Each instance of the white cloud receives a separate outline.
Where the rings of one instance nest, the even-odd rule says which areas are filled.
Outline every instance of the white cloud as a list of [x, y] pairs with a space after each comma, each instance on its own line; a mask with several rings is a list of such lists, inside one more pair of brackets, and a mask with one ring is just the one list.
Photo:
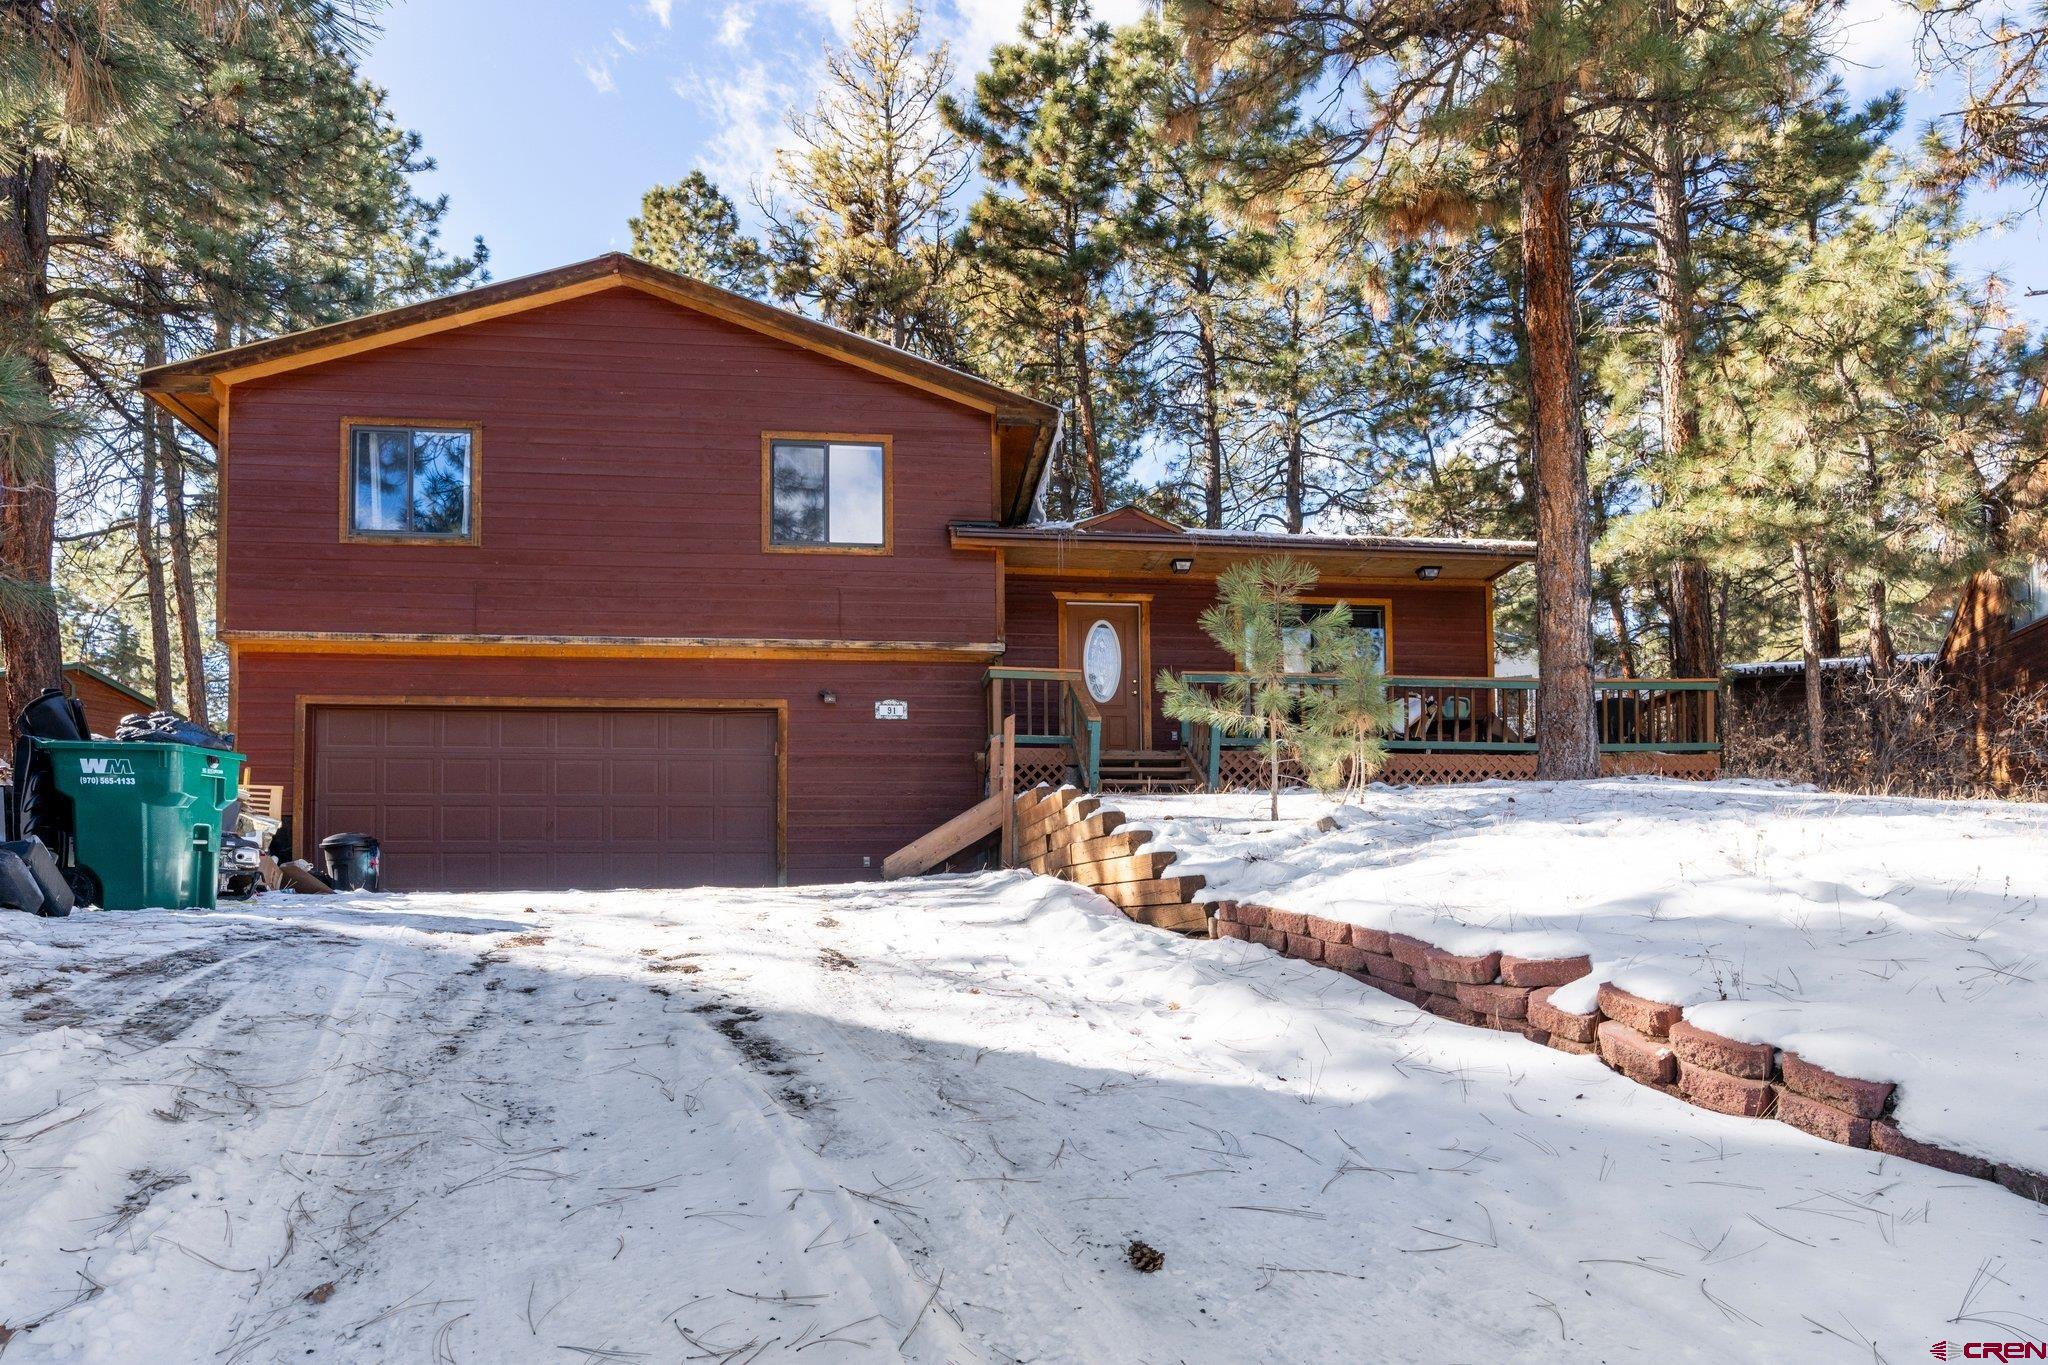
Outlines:
[[738, 48], [743, 44], [755, 18], [753, 5], [742, 0], [732, 0], [726, 6], [721, 16], [715, 40], [721, 45], [730, 48]]
[[705, 169], [736, 199], [744, 199], [746, 188], [773, 168], [775, 152], [788, 137], [785, 115], [795, 93], [792, 86], [759, 61], [748, 62], [727, 76], [687, 75], [671, 83], [676, 95], [702, 109], [717, 130], [703, 147], [699, 159]]
[[674, 0], [647, 0], [643, 8], [665, 29], [670, 27]]
[[1920, 25], [1919, 15], [1903, 0], [1847, 0], [1835, 25], [1837, 60], [1849, 95], [1865, 98], [1893, 88], [1914, 86], [1919, 76], [1915, 47]]
[[609, 94], [615, 92], [616, 86], [611, 70], [609, 58], [589, 59], [578, 56], [577, 61], [587, 79], [600, 94]]
[[614, 27], [609, 31], [613, 45], [627, 54], [637, 54], [640, 49], [620, 28]]

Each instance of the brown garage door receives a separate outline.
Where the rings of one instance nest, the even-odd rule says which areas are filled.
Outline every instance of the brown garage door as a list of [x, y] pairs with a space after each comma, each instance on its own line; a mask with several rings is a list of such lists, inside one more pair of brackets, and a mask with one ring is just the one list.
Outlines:
[[313, 826], [320, 836], [344, 831], [373, 834], [382, 842], [384, 886], [393, 890], [544, 889], [773, 884], [777, 879], [777, 723], [772, 712], [725, 710], [402, 708], [318, 708], [312, 721]]

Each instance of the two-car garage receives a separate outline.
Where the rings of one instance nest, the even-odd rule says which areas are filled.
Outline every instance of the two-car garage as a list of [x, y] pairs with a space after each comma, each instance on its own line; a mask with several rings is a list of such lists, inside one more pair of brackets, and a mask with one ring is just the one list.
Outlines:
[[311, 707], [306, 720], [312, 830], [369, 832], [382, 842], [384, 885], [397, 890], [663, 887], [699, 884], [773, 885], [780, 876], [780, 718], [774, 710], [731, 707], [484, 705], [327, 705]]

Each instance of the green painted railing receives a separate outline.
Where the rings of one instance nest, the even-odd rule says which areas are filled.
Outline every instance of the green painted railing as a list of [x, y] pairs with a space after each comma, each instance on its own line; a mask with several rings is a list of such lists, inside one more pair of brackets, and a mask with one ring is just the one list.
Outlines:
[[[1385, 680], [1389, 699], [1403, 703], [1407, 721], [1383, 742], [1390, 752], [1536, 752], [1535, 678], [1395, 677]], [[1719, 751], [1719, 681], [1711, 679], [1603, 679], [1593, 682], [1596, 730], [1601, 752], [1705, 753]], [[1198, 725], [1189, 729], [1189, 748], [1213, 789], [1220, 779], [1220, 758], [1223, 749], [1256, 747], [1259, 736], [1218, 735]], [[1242, 675], [1227, 673], [1190, 673], [1182, 676], [1196, 685], [1217, 690]], [[1325, 675], [1290, 675], [1289, 684], [1303, 689], [1331, 685]]]
[[1000, 734], [1004, 717], [1016, 717], [1016, 742], [1019, 747], [1066, 747], [1087, 791], [1094, 791], [1098, 785], [1101, 759], [1101, 715], [1077, 670], [1000, 667], [990, 667], [986, 676], [990, 737]]

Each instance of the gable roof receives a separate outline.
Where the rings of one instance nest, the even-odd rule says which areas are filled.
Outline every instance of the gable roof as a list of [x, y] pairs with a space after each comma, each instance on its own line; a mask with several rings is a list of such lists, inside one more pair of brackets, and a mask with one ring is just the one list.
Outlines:
[[1176, 535], [1181, 533], [1182, 527], [1135, 505], [1126, 503], [1100, 514], [1076, 522], [1077, 529], [1092, 532], [1114, 532], [1118, 531], [1153, 532]]
[[617, 287], [637, 290], [988, 413], [995, 422], [1002, 487], [998, 491], [1005, 521], [1023, 520], [1045, 464], [1057, 419], [1054, 406], [889, 345], [650, 264], [622, 253], [610, 253], [584, 261], [142, 370], [137, 383], [146, 397], [211, 443], [218, 444], [223, 397], [235, 383], [270, 376]]

